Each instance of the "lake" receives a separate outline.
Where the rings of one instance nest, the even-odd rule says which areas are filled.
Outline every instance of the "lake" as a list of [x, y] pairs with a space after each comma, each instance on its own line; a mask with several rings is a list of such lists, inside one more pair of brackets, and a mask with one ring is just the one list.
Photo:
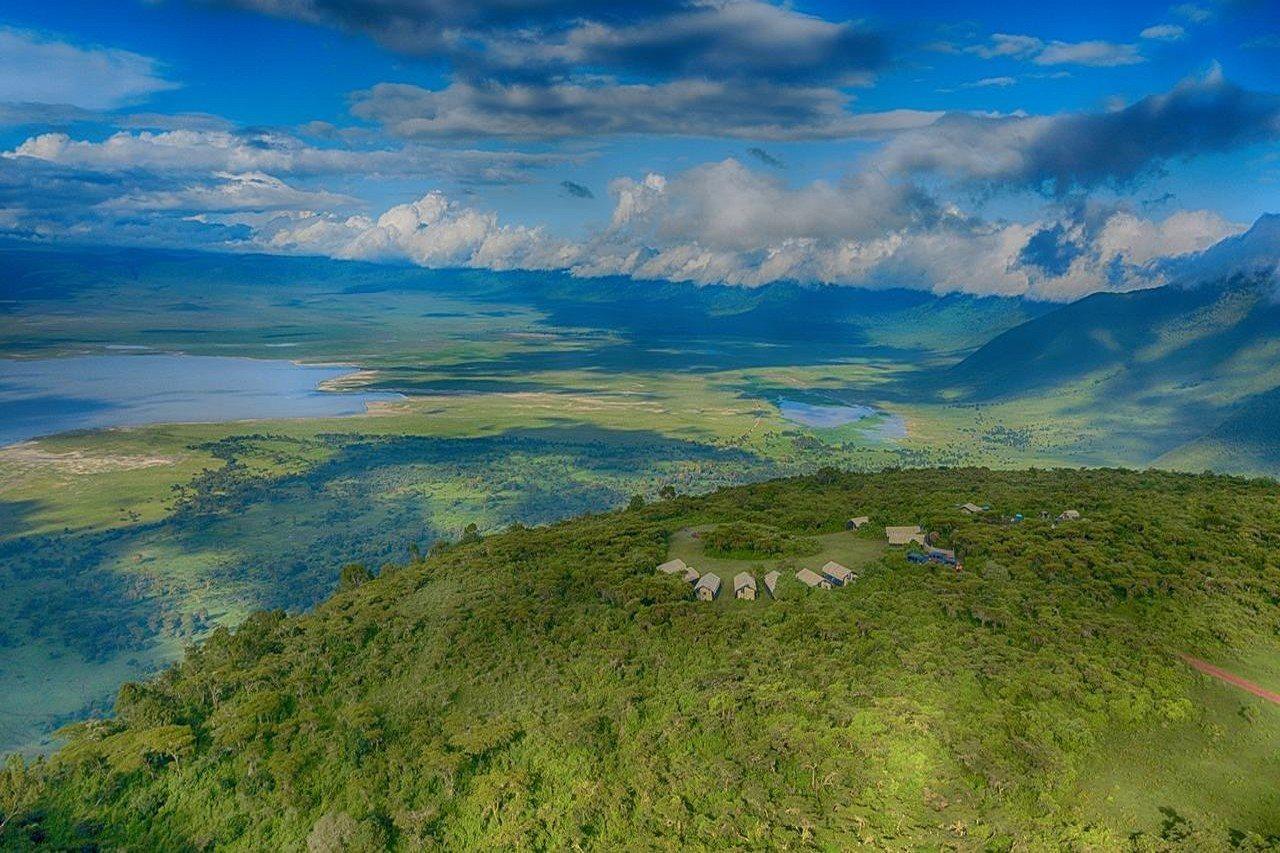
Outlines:
[[858, 424], [867, 428], [867, 433], [872, 437], [883, 440], [903, 439], [907, 434], [905, 420], [900, 416], [865, 405], [855, 404], [813, 404], [787, 399], [778, 399], [776, 404], [784, 418], [798, 424], [814, 428], [833, 428], [851, 424]]
[[300, 365], [288, 361], [170, 354], [112, 354], [29, 360], [0, 360], [0, 445], [71, 430], [177, 422], [217, 422], [256, 419], [338, 416], [364, 412], [367, 403], [401, 398], [397, 393], [335, 392], [317, 390], [320, 383], [353, 372], [349, 367]]

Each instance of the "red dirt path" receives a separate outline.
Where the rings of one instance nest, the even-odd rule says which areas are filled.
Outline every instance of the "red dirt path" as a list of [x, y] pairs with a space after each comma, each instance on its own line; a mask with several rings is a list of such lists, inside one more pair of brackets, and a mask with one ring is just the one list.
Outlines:
[[1259, 697], [1276, 704], [1280, 704], [1280, 693], [1270, 691], [1256, 684], [1197, 658], [1184, 654], [1178, 655], [1188, 664], [1199, 671], [1245, 690]]

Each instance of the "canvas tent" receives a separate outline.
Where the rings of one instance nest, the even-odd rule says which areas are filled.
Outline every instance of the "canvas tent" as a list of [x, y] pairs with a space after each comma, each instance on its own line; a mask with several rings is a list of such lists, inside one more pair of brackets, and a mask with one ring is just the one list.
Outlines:
[[697, 571], [688, 566], [682, 559], [676, 558], [659, 565], [656, 570], [663, 573], [682, 576], [685, 581], [689, 583], [694, 583], [699, 579], [699, 575]]
[[776, 589], [777, 583], [780, 578], [780, 573], [777, 571], [771, 571], [765, 575], [763, 579], [766, 588], [771, 596], [776, 596]]
[[754, 600], [757, 596], [757, 591], [755, 578], [749, 573], [745, 572], [739, 572], [734, 579], [734, 591], [735, 597], [739, 599]]
[[831, 589], [832, 585], [830, 581], [820, 576], [814, 572], [808, 569], [801, 569], [796, 574], [796, 578], [810, 588]]
[[713, 600], [719, 592], [721, 582], [719, 577], [712, 573], [708, 573], [700, 578], [695, 587], [695, 594], [699, 600], [708, 601]]
[[846, 529], [851, 530], [857, 530], [869, 523], [870, 518], [866, 516], [861, 516], [859, 517], [851, 517], [846, 524]]
[[856, 579], [856, 575], [848, 568], [834, 561], [829, 561], [821, 568], [821, 574], [836, 583], [842, 586], [852, 582]]

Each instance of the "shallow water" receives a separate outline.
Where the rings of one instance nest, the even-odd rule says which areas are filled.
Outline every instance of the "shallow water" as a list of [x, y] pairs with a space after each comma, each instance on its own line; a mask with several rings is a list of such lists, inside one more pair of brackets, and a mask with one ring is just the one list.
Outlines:
[[363, 412], [368, 402], [400, 398], [397, 394], [360, 392], [336, 393], [317, 390], [320, 383], [352, 372], [348, 367], [298, 365], [288, 361], [170, 354], [112, 354], [29, 360], [0, 360], [0, 445], [71, 430], [172, 422], [217, 422], [252, 419], [336, 416]]
[[868, 435], [886, 440], [906, 437], [906, 424], [902, 417], [869, 406], [857, 404], [814, 404], [779, 398], [776, 404], [784, 418], [798, 424], [815, 428], [833, 428], [850, 424], [866, 424]]

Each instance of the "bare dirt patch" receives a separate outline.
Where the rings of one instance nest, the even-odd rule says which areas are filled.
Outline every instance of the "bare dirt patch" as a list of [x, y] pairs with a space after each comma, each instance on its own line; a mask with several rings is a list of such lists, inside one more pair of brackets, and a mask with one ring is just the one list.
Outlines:
[[44, 449], [36, 442], [23, 442], [0, 449], [0, 465], [9, 465], [23, 471], [39, 470], [72, 475], [87, 475], [173, 465], [178, 461], [174, 458], [156, 455], [93, 454], [78, 450], [55, 452]]

